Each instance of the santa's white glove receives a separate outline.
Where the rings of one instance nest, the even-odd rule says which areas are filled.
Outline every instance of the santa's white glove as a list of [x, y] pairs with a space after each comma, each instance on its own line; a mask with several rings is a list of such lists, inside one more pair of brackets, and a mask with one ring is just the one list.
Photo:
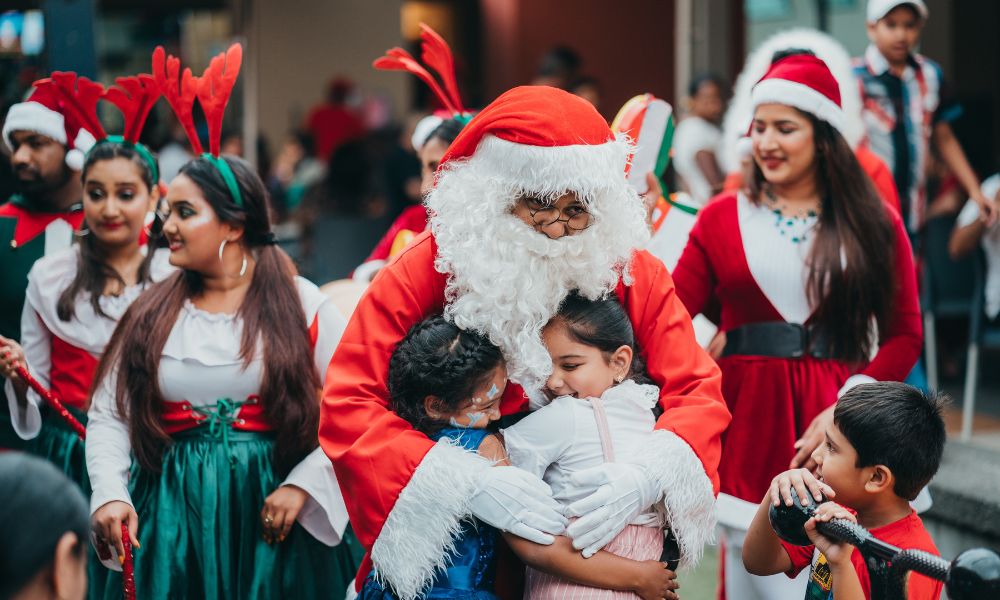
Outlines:
[[640, 514], [662, 499], [662, 491], [641, 466], [627, 463], [606, 463], [571, 475], [570, 484], [583, 489], [596, 489], [592, 494], [567, 506], [566, 514], [571, 517], [581, 517], [569, 526], [566, 533], [573, 541], [574, 548], [581, 550], [584, 557], [588, 558], [605, 546]]
[[551, 487], [534, 475], [510, 465], [484, 469], [479, 484], [479, 488], [471, 500], [471, 510], [475, 517], [501, 530], [539, 544], [548, 545], [554, 542], [554, 536], [563, 533], [568, 522], [559, 505], [552, 497]]

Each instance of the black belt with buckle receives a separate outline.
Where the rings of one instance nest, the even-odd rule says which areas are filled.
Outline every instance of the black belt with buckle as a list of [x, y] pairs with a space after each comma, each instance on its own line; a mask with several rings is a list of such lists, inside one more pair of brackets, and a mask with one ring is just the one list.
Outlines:
[[752, 323], [726, 332], [727, 340], [721, 357], [738, 355], [751, 356], [762, 356], [780, 358], [797, 358], [808, 356], [815, 358], [838, 358], [830, 354], [830, 346], [826, 341], [826, 337], [813, 328], [800, 324], [777, 321], [769, 322]]

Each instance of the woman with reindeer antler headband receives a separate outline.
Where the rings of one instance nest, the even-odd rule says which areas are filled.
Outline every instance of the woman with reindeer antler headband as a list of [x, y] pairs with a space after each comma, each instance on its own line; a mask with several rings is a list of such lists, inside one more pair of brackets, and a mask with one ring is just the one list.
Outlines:
[[[203, 76], [195, 77], [159, 47], [153, 55], [153, 79], [187, 131], [195, 157], [170, 184], [166, 199], [168, 214], [163, 227], [176, 273], [144, 293], [124, 316], [98, 368], [88, 428], [87, 460], [93, 488], [92, 523], [100, 548], [125, 556], [120, 526], [126, 523], [134, 554], [136, 596], [151, 598], [329, 598], [341, 595], [357, 567], [342, 496], [330, 462], [317, 447], [318, 395], [322, 375], [345, 326], [344, 318], [316, 287], [297, 277], [291, 261], [276, 245], [271, 231], [264, 185], [247, 162], [219, 153], [222, 118], [241, 64], [241, 49], [238, 44], [213, 59]], [[210, 151], [204, 154], [192, 120], [192, 106], [197, 97], [208, 120]], [[104, 563], [116, 569], [118, 560]]]
[[[29, 273], [25, 304], [22, 315], [20, 344], [0, 337], [0, 371], [7, 377], [6, 390], [10, 405], [13, 431], [28, 442], [30, 451], [53, 462], [88, 495], [90, 491], [83, 441], [15, 371], [20, 365], [65, 405], [72, 416], [85, 423], [92, 381], [97, 364], [121, 316], [147, 286], [166, 277], [172, 270], [167, 261], [167, 250], [151, 251], [146, 246], [153, 211], [160, 196], [156, 159], [138, 139], [148, 112], [159, 96], [151, 76], [119, 78], [116, 85], [107, 89], [74, 73], [56, 72], [34, 84], [36, 89], [58, 98], [78, 116], [97, 142], [86, 154], [81, 169], [84, 222], [73, 247], [39, 259]], [[107, 136], [97, 116], [96, 108], [100, 99], [113, 103], [125, 116], [124, 136]], [[92, 559], [89, 595], [97, 598], [103, 582], [103, 569]]]

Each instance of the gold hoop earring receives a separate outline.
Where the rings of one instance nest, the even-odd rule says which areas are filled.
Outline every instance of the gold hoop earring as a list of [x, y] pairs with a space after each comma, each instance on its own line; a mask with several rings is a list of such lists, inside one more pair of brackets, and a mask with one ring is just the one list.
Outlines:
[[224, 249], [228, 241], [229, 240], [223, 240], [219, 246], [218, 255], [220, 262], [222, 262]]
[[247, 271], [248, 263], [245, 251], [242, 255], [242, 261], [241, 268], [239, 273], [239, 277], [243, 277]]

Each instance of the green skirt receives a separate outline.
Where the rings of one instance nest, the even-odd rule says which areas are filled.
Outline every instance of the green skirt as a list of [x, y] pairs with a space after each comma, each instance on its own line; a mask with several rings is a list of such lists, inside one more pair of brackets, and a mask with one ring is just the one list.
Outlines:
[[[136, 598], [282, 599], [343, 598], [348, 584], [355, 577], [363, 551], [348, 527], [342, 544], [331, 548], [314, 539], [297, 522], [284, 542], [269, 545], [264, 541], [260, 515], [265, 499], [282, 483], [272, 468], [273, 438], [265, 434], [237, 431], [226, 426], [225, 437], [212, 435], [206, 425], [174, 435], [174, 444], [164, 453], [162, 473], [152, 474], [133, 464], [129, 489], [139, 517], [138, 536], [142, 546], [134, 552]], [[109, 572], [104, 598], [118, 600], [122, 592], [120, 572]]]

